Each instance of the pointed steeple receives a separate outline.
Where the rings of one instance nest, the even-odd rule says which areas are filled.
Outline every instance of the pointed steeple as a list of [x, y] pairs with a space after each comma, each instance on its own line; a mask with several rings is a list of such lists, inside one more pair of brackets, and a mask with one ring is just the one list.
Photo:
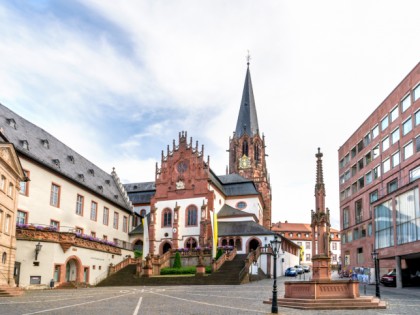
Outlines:
[[249, 66], [249, 58], [248, 58], [246, 75], [242, 97], [238, 118], [236, 128], [235, 136], [239, 138], [246, 133], [247, 135], [252, 136], [259, 134], [259, 131], [257, 115], [254, 97]]
[[315, 192], [316, 212], [325, 212], [325, 195], [326, 195], [324, 182], [323, 175], [322, 159], [323, 155], [320, 150], [320, 148], [318, 148], [318, 152], [315, 156], [317, 159], [316, 179]]

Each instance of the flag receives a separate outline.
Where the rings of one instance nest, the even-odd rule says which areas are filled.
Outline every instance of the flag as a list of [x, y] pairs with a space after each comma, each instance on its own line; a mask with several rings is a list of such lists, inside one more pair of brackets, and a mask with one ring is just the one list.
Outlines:
[[213, 210], [212, 222], [213, 224], [213, 241], [212, 254], [213, 258], [215, 258], [217, 253], [218, 239], [218, 230], [217, 215], [216, 210]]

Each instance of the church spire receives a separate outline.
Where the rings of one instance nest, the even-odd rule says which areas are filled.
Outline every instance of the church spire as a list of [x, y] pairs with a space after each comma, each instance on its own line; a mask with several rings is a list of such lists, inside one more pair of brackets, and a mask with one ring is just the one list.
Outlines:
[[320, 148], [318, 148], [318, 152], [315, 156], [317, 159], [316, 180], [315, 190], [316, 204], [316, 211], [325, 212], [325, 187], [324, 183], [323, 174], [322, 159], [323, 155], [320, 150]]
[[254, 97], [249, 66], [250, 57], [248, 53], [247, 60], [247, 69], [242, 98], [238, 118], [236, 127], [235, 136], [239, 138], [243, 135], [246, 134], [250, 136], [258, 135], [259, 131], [257, 115]]

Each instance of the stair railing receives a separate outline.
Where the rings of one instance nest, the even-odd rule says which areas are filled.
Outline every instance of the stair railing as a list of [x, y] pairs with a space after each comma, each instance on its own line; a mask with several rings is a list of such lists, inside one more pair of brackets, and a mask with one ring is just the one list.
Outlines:
[[212, 266], [212, 271], [214, 272], [220, 269], [220, 268], [224, 263], [226, 261], [231, 261], [236, 257], [237, 253], [237, 249], [235, 247], [232, 251], [228, 251], [222, 254], [217, 260], [213, 261]]
[[162, 267], [169, 266], [170, 264], [170, 259], [173, 254], [170, 250], [165, 253], [161, 255], [153, 256], [151, 258], [151, 262], [153, 269], [153, 274], [155, 275], [159, 275]]
[[249, 270], [252, 264], [257, 261], [259, 257], [261, 254], [261, 248], [260, 246], [255, 250], [253, 250], [250, 252], [245, 260], [245, 265], [242, 269], [239, 274], [239, 281], [242, 281], [248, 274], [249, 276]]
[[127, 266], [133, 264], [137, 264], [143, 258], [136, 258], [128, 257], [115, 265], [109, 266], [108, 275], [111, 275], [117, 272]]

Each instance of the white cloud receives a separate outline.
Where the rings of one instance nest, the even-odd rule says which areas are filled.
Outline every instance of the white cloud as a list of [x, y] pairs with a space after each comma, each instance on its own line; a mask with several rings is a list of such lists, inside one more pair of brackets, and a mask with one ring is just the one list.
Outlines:
[[[393, 1], [263, 1], [116, 1], [90, 0], [81, 3], [116, 27], [130, 44], [130, 54], [122, 52], [107, 35], [106, 30], [98, 36], [78, 31], [49, 14], [39, 22], [46, 27], [42, 32], [31, 29], [26, 18], [0, 7], [0, 17], [8, 29], [1, 31], [0, 89], [3, 104], [19, 109], [18, 113], [45, 128], [107, 170], [114, 165], [122, 178], [134, 182], [154, 180], [154, 159], [142, 160], [139, 153], [145, 150], [158, 161], [161, 152], [183, 130], [206, 147], [206, 155], [210, 153], [212, 169], [223, 175], [228, 159], [226, 151], [229, 138], [235, 129], [245, 74], [245, 55], [249, 48], [252, 57], [251, 70], [260, 128], [266, 137], [268, 164], [273, 190], [273, 221], [310, 222], [310, 210], [314, 208], [315, 154], [319, 146], [324, 154], [324, 176], [327, 192], [326, 204], [331, 210], [334, 227], [338, 228], [338, 148], [419, 61], [420, 43], [417, 39], [420, 26], [418, 1], [405, 1], [397, 4]], [[108, 138], [112, 129], [123, 125], [133, 131], [123, 138]], [[78, 126], [76, 142], [73, 135], [63, 129], [63, 125], [70, 129]], [[109, 122], [105, 130], [96, 130], [105, 127], [98, 122], [105, 119]], [[114, 142], [110, 153], [109, 141]], [[108, 120], [111, 115], [118, 121]]]

